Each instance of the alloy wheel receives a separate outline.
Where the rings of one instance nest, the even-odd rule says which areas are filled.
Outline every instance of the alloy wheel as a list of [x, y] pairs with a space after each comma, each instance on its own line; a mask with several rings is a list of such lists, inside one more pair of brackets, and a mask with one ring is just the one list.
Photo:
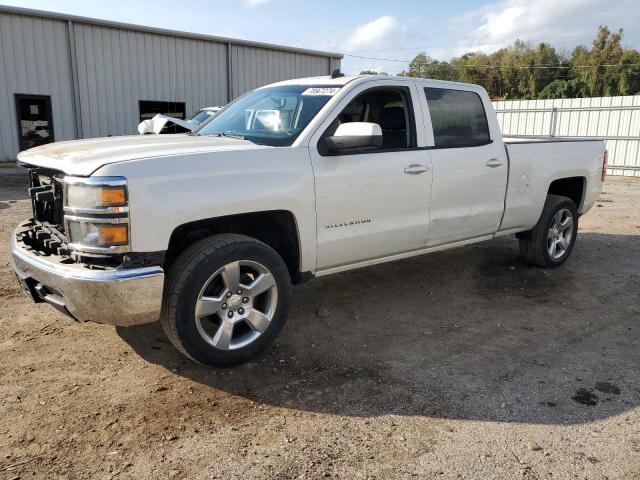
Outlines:
[[550, 257], [555, 260], [560, 259], [567, 251], [571, 243], [574, 227], [573, 216], [570, 210], [565, 208], [561, 209], [555, 214], [547, 235], [547, 250]]
[[199, 293], [195, 308], [195, 319], [198, 332], [207, 343], [220, 350], [235, 350], [251, 344], [267, 330], [275, 314], [278, 300], [278, 291], [275, 278], [265, 266], [255, 261], [239, 260], [227, 264], [211, 275]]

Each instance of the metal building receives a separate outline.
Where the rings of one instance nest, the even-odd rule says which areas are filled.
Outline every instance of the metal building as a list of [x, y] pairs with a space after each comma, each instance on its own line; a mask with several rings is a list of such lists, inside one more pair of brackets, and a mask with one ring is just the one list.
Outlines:
[[0, 160], [13, 159], [19, 151], [42, 143], [79, 138], [134, 134], [140, 121], [159, 113], [182, 117], [203, 107], [221, 105], [258, 86], [290, 78], [329, 74], [340, 66], [342, 55], [338, 54], [154, 28], [12, 7], [0, 6]]

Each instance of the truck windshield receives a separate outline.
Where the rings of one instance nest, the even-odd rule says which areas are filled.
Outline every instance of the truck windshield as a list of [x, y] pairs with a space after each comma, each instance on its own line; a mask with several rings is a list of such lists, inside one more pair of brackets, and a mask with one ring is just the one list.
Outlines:
[[290, 146], [319, 111], [340, 89], [334, 86], [287, 85], [263, 88], [252, 91], [237, 99], [193, 133], [199, 135], [240, 136], [255, 143], [273, 146]]

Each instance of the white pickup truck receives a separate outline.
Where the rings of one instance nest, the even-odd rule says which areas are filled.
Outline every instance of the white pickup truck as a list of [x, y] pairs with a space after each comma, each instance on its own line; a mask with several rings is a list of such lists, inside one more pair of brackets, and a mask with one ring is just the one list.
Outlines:
[[248, 360], [270, 344], [282, 328], [287, 316], [291, 284], [322, 276], [516, 233], [525, 260], [539, 267], [558, 267], [568, 258], [576, 241], [579, 217], [591, 208], [602, 189], [608, 158], [602, 141], [530, 141], [504, 143], [487, 93], [480, 86], [402, 77], [334, 76], [290, 80], [256, 89], [233, 101], [192, 134], [135, 136], [62, 142], [34, 148], [19, 154], [19, 161], [29, 169], [34, 217], [18, 226], [12, 241], [12, 264], [27, 294], [36, 301], [46, 301], [79, 320], [126, 326], [159, 320], [170, 341], [187, 356], [206, 365], [227, 366]]

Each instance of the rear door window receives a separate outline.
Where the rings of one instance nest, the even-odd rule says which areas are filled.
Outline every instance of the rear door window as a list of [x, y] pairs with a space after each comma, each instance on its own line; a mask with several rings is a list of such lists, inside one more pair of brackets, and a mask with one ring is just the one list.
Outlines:
[[485, 110], [480, 96], [474, 92], [458, 90], [426, 87], [424, 88], [433, 127], [435, 147], [442, 148], [471, 147], [491, 143]]

